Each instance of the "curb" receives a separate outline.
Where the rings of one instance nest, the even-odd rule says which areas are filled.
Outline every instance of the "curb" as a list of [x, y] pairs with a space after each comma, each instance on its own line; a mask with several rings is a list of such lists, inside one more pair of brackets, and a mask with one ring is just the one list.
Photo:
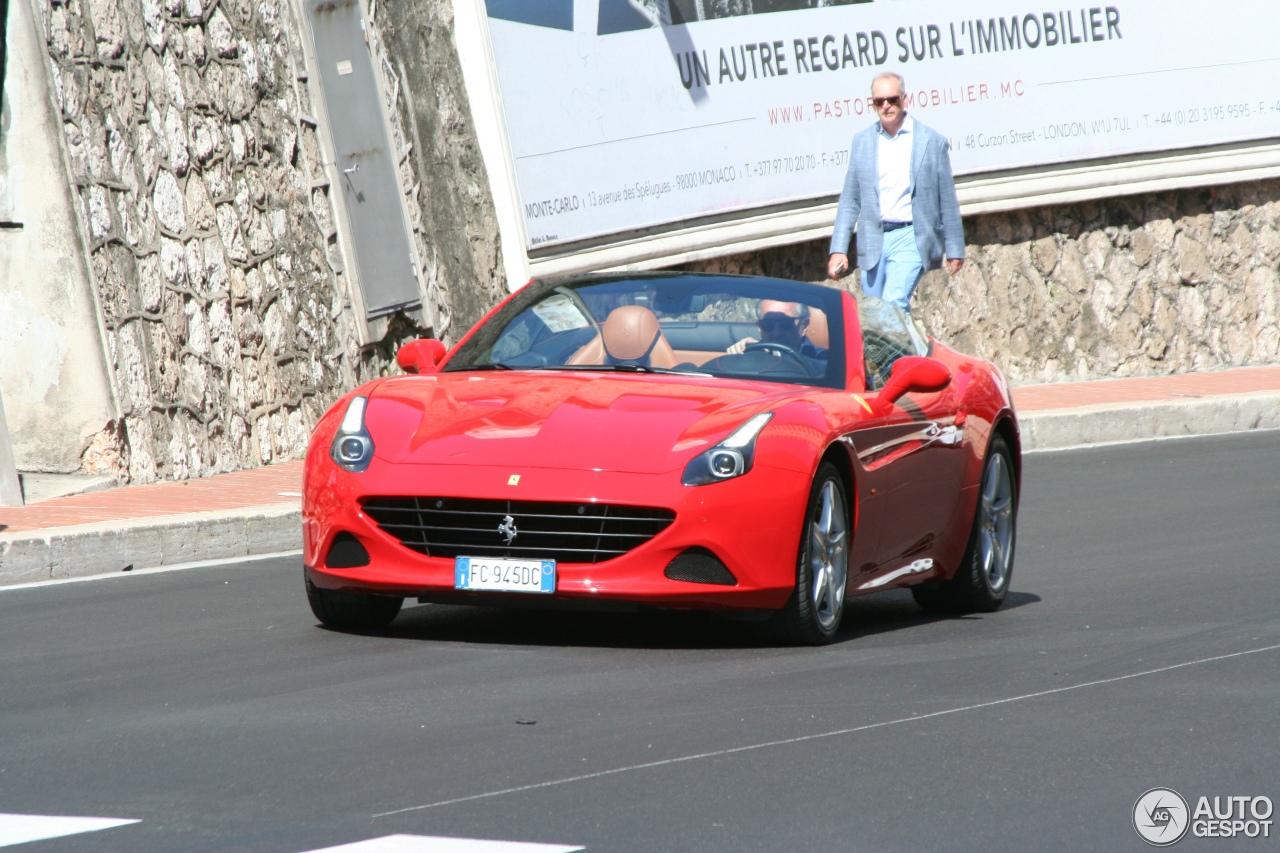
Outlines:
[[[0, 533], [0, 586], [112, 574], [129, 569], [150, 569], [202, 561], [213, 561], [299, 550], [302, 546], [301, 511], [296, 502], [221, 511], [181, 514], [5, 534]], [[1030, 412], [1019, 417], [1024, 452], [1061, 449], [1121, 442], [1275, 429], [1280, 429], [1280, 392], [1273, 391], [1182, 400], [1090, 406]]]
[[1280, 428], [1280, 392], [1268, 391], [1232, 395], [1132, 403], [1122, 405], [1100, 404], [1067, 409], [1041, 410], [1019, 416], [1023, 452], [1062, 449], [1092, 445], [1175, 437], [1200, 436]]
[[228, 559], [297, 550], [302, 547], [301, 509], [297, 502], [220, 511], [170, 515], [117, 522], [105, 522], [0, 535], [0, 586], [110, 574], [132, 569], [146, 569], [209, 560]]

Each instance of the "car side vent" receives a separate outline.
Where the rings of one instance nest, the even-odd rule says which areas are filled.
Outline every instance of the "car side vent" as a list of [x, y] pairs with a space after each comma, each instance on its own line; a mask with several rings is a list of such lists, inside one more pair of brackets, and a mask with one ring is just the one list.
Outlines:
[[686, 550], [673, 559], [664, 570], [664, 574], [668, 579], [697, 583], [721, 585], [737, 585], [737, 580], [727, 567], [712, 553], [705, 548], [695, 547]]
[[351, 533], [343, 531], [335, 536], [326, 559], [326, 565], [331, 568], [352, 568], [370, 565], [370, 556], [365, 548]]

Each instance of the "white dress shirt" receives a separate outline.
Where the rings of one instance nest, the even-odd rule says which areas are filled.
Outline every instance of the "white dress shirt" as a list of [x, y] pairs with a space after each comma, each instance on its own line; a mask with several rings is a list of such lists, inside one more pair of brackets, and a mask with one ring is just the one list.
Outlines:
[[897, 134], [891, 137], [885, 131], [882, 124], [878, 130], [877, 151], [879, 179], [879, 195], [881, 220], [888, 222], [912, 222], [912, 209], [910, 192], [912, 143], [914, 138], [912, 117], [907, 115]]

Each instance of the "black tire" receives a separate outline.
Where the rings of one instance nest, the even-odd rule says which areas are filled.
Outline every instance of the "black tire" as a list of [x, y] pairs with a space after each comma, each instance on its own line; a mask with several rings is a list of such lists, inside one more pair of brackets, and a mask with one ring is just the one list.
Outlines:
[[1014, 550], [1016, 542], [1017, 485], [1011, 452], [1002, 436], [995, 435], [991, 441], [983, 469], [968, 546], [954, 576], [950, 580], [921, 584], [911, 588], [915, 601], [925, 611], [945, 613], [993, 612], [1001, 607], [1007, 595], [1014, 564]]
[[796, 586], [786, 605], [757, 626], [761, 637], [767, 641], [791, 645], [824, 645], [835, 641], [843, 615], [848, 574], [848, 556], [851, 533], [848, 497], [843, 480], [833, 463], [823, 461], [816, 474], [807, 505], [796, 565]]
[[336, 592], [319, 588], [306, 578], [305, 582], [308, 602], [315, 617], [325, 626], [339, 630], [359, 632], [374, 631], [384, 628], [396, 617], [403, 603], [403, 597]]

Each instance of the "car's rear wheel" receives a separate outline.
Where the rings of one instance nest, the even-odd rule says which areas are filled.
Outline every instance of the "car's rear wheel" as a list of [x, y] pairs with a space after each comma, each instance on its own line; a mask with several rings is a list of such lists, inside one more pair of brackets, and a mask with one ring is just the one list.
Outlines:
[[360, 632], [381, 629], [390, 623], [400, 611], [403, 601], [403, 597], [338, 592], [319, 588], [308, 578], [305, 582], [308, 601], [315, 617], [324, 625], [335, 629]]
[[1005, 601], [1013, 568], [1016, 531], [1017, 498], [1012, 455], [1002, 437], [995, 435], [991, 442], [985, 463], [968, 547], [954, 576], [948, 581], [912, 586], [913, 597], [923, 609], [935, 612], [993, 612]]
[[848, 549], [850, 537], [850, 519], [845, 485], [835, 466], [825, 461], [818, 469], [808, 502], [796, 568], [796, 586], [785, 607], [760, 625], [766, 639], [793, 644], [822, 645], [835, 640], [843, 614], [848, 570]]

